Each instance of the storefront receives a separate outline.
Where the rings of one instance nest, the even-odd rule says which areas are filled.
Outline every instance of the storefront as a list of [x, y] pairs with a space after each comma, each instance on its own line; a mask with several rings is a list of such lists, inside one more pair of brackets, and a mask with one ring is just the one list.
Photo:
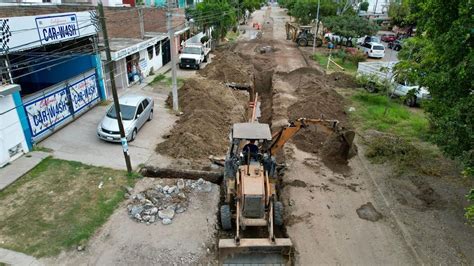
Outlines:
[[[141, 81], [146, 77], [159, 69], [168, 62], [164, 56], [167, 50], [166, 47], [169, 42], [167, 36], [164, 34], [157, 34], [159, 35], [151, 36], [147, 40], [135, 39], [114, 39], [110, 40], [110, 45], [112, 52], [112, 59], [115, 63], [115, 77], [117, 88], [120, 89], [126, 88]], [[108, 75], [106, 75], [106, 81], [108, 85], [110, 82]], [[106, 86], [109, 91], [111, 86]], [[102, 56], [105, 60], [105, 55]]]
[[17, 84], [19, 88], [18, 95], [15, 99], [16, 109], [22, 109], [18, 113], [22, 128], [22, 133], [29, 147], [45, 138], [76, 118], [106, 97], [102, 76], [102, 68], [97, 46], [97, 28], [95, 24], [95, 12], [72, 12], [47, 15], [0, 18], [0, 35], [9, 37], [1, 39], [0, 54], [0, 59], [3, 63], [2, 76], [9, 84]]

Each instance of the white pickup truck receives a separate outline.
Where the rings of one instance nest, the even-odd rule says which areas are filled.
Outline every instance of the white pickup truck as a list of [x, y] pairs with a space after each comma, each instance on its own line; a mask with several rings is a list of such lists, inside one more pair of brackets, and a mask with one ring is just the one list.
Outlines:
[[[358, 66], [357, 76], [365, 75], [369, 80], [365, 88], [370, 92], [375, 92], [380, 85], [387, 81], [390, 83], [389, 90], [390, 96], [402, 97], [406, 98], [404, 102], [409, 106], [415, 106], [423, 101], [431, 99], [430, 93], [426, 88], [411, 84], [406, 82], [402, 83], [397, 82], [394, 76], [393, 69], [397, 62], [395, 61], [389, 62], [360, 62]], [[413, 91], [413, 97], [407, 97], [406, 96]]]
[[193, 68], [197, 70], [200, 69], [201, 63], [207, 62], [211, 48], [211, 41], [209, 40], [203, 43], [201, 40], [205, 35], [203, 33], [199, 33], [186, 41], [179, 57], [179, 68]]

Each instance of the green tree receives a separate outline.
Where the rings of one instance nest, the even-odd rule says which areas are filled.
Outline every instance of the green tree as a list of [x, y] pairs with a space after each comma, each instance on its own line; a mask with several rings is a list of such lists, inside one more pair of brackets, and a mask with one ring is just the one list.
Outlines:
[[366, 19], [359, 17], [355, 15], [343, 15], [341, 16], [334, 16], [328, 17], [323, 19], [323, 25], [327, 28], [333, 33], [342, 37], [349, 39], [353, 37], [367, 35], [371, 35], [375, 34], [378, 30], [378, 26], [372, 22]]
[[[316, 18], [317, 12], [318, 0], [296, 0], [291, 10], [290, 14], [295, 17], [300, 24], [304, 25], [309, 23]], [[331, 16], [336, 15], [337, 11], [337, 5], [334, 1], [330, 0], [320, 0], [320, 17]]]
[[392, 20], [392, 24], [399, 26], [415, 26], [418, 19], [418, 14], [421, 10], [421, 5], [423, 1], [415, 0], [402, 0], [400, 1], [394, 1], [390, 3], [388, 10], [388, 15]]
[[196, 25], [202, 29], [206, 29], [213, 26], [213, 36], [216, 40], [223, 39], [226, 35], [229, 29], [233, 28], [236, 25], [237, 21], [236, 11], [229, 1], [225, 0], [205, 0], [202, 2], [195, 5], [197, 6], [193, 9], [188, 9], [187, 12], [194, 20]]
[[239, 0], [238, 7], [240, 10], [241, 11], [240, 14], [244, 14], [245, 10], [249, 10], [249, 12], [253, 12], [258, 9], [259, 9], [263, 2], [263, 0]]
[[369, 3], [367, 2], [362, 2], [359, 7], [361, 11], [368, 11], [369, 5]]
[[[429, 89], [432, 100], [425, 105], [428, 113], [432, 132], [431, 138], [448, 156], [458, 158], [465, 164], [465, 175], [472, 177], [474, 165], [474, 58], [473, 46], [474, 22], [472, 13], [474, 6], [473, 1], [457, 0], [451, 0], [448, 5], [444, 0], [423, 0], [419, 12], [413, 13], [418, 17], [417, 30], [420, 34], [407, 42], [408, 48], [404, 46], [403, 50], [399, 54], [401, 62], [397, 68], [397, 72], [406, 73], [412, 72], [411, 78]], [[470, 206], [471, 214], [474, 207]]]

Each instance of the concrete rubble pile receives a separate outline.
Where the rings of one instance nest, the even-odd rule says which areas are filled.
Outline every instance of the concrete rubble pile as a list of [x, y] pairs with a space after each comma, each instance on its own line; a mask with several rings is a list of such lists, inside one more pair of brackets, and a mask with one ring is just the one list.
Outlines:
[[212, 192], [212, 183], [204, 180], [201, 177], [198, 181], [178, 179], [175, 185], [167, 185], [163, 186], [160, 184], [132, 196], [131, 197], [132, 200], [127, 207], [130, 218], [138, 222], [149, 224], [157, 222], [161, 220], [161, 223], [165, 225], [171, 224], [176, 215], [184, 212], [188, 209], [189, 194], [193, 192]]

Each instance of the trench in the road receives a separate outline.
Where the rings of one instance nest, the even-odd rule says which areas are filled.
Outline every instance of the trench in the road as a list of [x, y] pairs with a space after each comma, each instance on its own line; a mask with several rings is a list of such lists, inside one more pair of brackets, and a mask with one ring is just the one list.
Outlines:
[[[248, 58], [248, 60], [253, 66], [253, 85], [249, 92], [249, 100], [253, 100], [254, 93], [258, 93], [258, 99], [260, 102], [260, 115], [259, 122], [268, 124], [272, 127], [273, 113], [273, 87], [274, 63], [271, 55]], [[292, 259], [294, 252], [294, 248], [276, 249], [267, 246], [266, 248], [246, 249], [239, 249], [231, 250], [219, 253], [216, 247], [216, 255], [219, 255], [219, 261], [224, 264], [242, 263], [273, 264], [278, 264], [283, 265], [294, 264]], [[220, 205], [224, 202], [223, 173], [222, 167], [217, 171], [188, 170], [184, 169], [160, 168], [149, 166], [144, 166], [140, 172], [143, 176], [159, 178], [172, 178], [197, 179], [201, 178], [221, 186], [221, 198]], [[268, 238], [269, 234], [267, 227], [248, 227], [244, 230], [240, 230], [242, 238]], [[283, 184], [282, 180], [284, 167], [278, 167], [276, 179], [278, 200], [287, 203], [281, 197], [280, 193], [283, 188]], [[219, 230], [216, 239], [233, 239], [235, 236], [235, 228], [231, 231]], [[289, 238], [284, 225], [280, 227], [274, 227], [274, 233], [276, 238]], [[284, 165], [284, 156], [281, 152], [278, 156], [278, 162], [279, 166]], [[216, 213], [217, 217], [220, 217], [220, 213]]]
[[[274, 248], [268, 247], [234, 250], [227, 252], [221, 252], [220, 257], [220, 261], [224, 264], [262, 264], [289, 265], [294, 264], [293, 260], [294, 248]], [[253, 81], [253, 92], [258, 93], [260, 104], [261, 117], [259, 118], [259, 122], [269, 124], [271, 128], [272, 122], [273, 96], [273, 77], [274, 71], [272, 66], [266, 62], [258, 60], [253, 60], [254, 70]], [[245, 230], [241, 230], [242, 238], [268, 238], [269, 234], [267, 227], [247, 227]], [[282, 201], [280, 194], [282, 187], [282, 179], [283, 171], [278, 171], [277, 172], [276, 180], [278, 201]], [[274, 232], [276, 238], [289, 238], [284, 225], [280, 227], [274, 226]], [[220, 238], [234, 238], [234, 232], [230, 232], [220, 231]], [[283, 162], [279, 159], [279, 163]], [[276, 169], [280, 170], [281, 168]]]

